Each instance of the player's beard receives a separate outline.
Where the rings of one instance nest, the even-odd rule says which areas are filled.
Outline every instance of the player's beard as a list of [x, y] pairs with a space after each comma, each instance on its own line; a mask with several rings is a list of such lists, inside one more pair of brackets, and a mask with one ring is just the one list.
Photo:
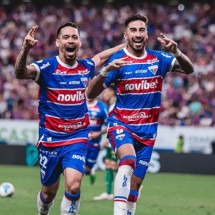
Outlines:
[[72, 63], [76, 61], [77, 53], [77, 49], [75, 49], [74, 52], [70, 53], [66, 51], [64, 55], [65, 59], [67, 62], [68, 63]]
[[136, 55], [141, 56], [144, 52], [145, 46], [145, 42], [144, 38], [141, 42], [138, 43], [134, 41], [136, 40], [131, 39], [133, 40], [129, 40], [128, 43], [128, 47], [129, 45], [130, 49], [133, 53], [134, 54], [138, 54]]

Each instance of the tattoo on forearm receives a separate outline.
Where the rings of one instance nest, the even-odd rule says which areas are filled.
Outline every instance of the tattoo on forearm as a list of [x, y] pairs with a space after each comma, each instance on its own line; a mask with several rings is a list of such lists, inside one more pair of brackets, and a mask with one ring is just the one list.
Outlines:
[[23, 49], [19, 54], [17, 58], [15, 66], [16, 70], [15, 72], [17, 77], [24, 77], [26, 74], [27, 69], [26, 67], [27, 51], [26, 53]]

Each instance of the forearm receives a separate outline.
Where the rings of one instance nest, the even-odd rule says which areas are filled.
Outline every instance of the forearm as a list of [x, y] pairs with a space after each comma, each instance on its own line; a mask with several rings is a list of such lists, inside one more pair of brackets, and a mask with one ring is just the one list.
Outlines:
[[96, 67], [99, 67], [103, 65], [108, 59], [111, 55], [125, 47], [125, 44], [121, 44], [119, 45], [114, 47], [103, 51], [99, 53], [93, 57], [93, 61], [95, 62]]
[[23, 48], [22, 48], [19, 54], [18, 55], [18, 56], [15, 63], [15, 74], [16, 78], [21, 79], [25, 78], [27, 75], [27, 70], [26, 63], [27, 59], [28, 51], [27, 51]]
[[91, 80], [88, 86], [86, 91], [86, 95], [88, 99], [93, 99], [97, 97], [104, 89], [104, 85], [103, 87], [105, 77], [103, 77], [103, 76], [99, 74], [100, 75], [98, 75]]
[[[178, 63], [179, 67], [178, 71], [183, 73], [190, 74], [194, 72], [194, 67], [190, 59], [178, 49], [177, 53], [174, 54], [174, 56], [175, 56], [177, 60], [177, 63], [176, 66]], [[177, 70], [177, 65], [176, 68]]]

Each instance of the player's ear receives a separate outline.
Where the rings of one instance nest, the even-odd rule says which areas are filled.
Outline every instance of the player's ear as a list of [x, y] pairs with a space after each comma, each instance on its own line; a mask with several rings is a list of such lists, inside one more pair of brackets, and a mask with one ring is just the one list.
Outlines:
[[55, 43], [56, 45], [56, 47], [59, 47], [59, 42], [57, 38]]
[[80, 40], [80, 48], [82, 45], [82, 40]]
[[125, 31], [124, 34], [124, 39], [127, 40], [127, 35]]

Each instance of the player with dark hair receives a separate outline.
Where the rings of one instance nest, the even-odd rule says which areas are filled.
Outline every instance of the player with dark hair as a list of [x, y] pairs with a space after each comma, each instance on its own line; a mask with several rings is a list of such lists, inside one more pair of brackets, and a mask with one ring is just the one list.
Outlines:
[[87, 150], [89, 117], [85, 97], [85, 90], [90, 78], [93, 76], [95, 67], [103, 64], [108, 58], [112, 54], [123, 47], [123, 44], [95, 55], [92, 59], [88, 58], [84, 59], [77, 59], [77, 55], [82, 43], [78, 27], [75, 23], [68, 22], [58, 27], [57, 32], [56, 45], [59, 51], [58, 56], [54, 56], [49, 58], [34, 62], [30, 65], [26, 65], [27, 57], [30, 50], [36, 45], [38, 41], [35, 37], [38, 26], [33, 26], [28, 33], [25, 38], [15, 64], [15, 74], [17, 79], [33, 79], [39, 86], [39, 106], [38, 108], [40, 121], [39, 124], [39, 136], [37, 145], [39, 152], [41, 178], [42, 188], [37, 197], [38, 215], [48, 215], [51, 205], [52, 207], [60, 182], [60, 176], [63, 172], [65, 183], [65, 194], [62, 200], [60, 209], [61, 215], [72, 214], [74, 215], [78, 213], [80, 202], [80, 188], [82, 179], [85, 169], [85, 158]]
[[94, 98], [100, 94], [104, 89], [114, 83], [117, 97], [115, 106], [108, 119], [109, 126], [108, 131], [109, 140], [119, 160], [119, 166], [117, 174], [115, 178], [114, 193], [114, 215], [135, 215], [136, 204], [138, 197], [138, 193], [147, 170], [156, 138], [157, 134], [158, 123], [161, 101], [162, 84], [165, 76], [169, 72], [179, 72], [187, 74], [193, 73], [194, 69], [192, 63], [188, 57], [180, 51], [176, 42], [170, 39], [161, 33], [158, 40], [166, 52], [162, 51], [152, 50], [145, 48], [148, 37], [147, 26], [148, 21], [147, 17], [139, 15], [134, 15], [125, 20], [125, 26], [124, 37], [127, 43], [126, 47], [112, 55], [106, 65], [100, 72], [90, 83], [88, 87], [87, 94], [87, 98]]

